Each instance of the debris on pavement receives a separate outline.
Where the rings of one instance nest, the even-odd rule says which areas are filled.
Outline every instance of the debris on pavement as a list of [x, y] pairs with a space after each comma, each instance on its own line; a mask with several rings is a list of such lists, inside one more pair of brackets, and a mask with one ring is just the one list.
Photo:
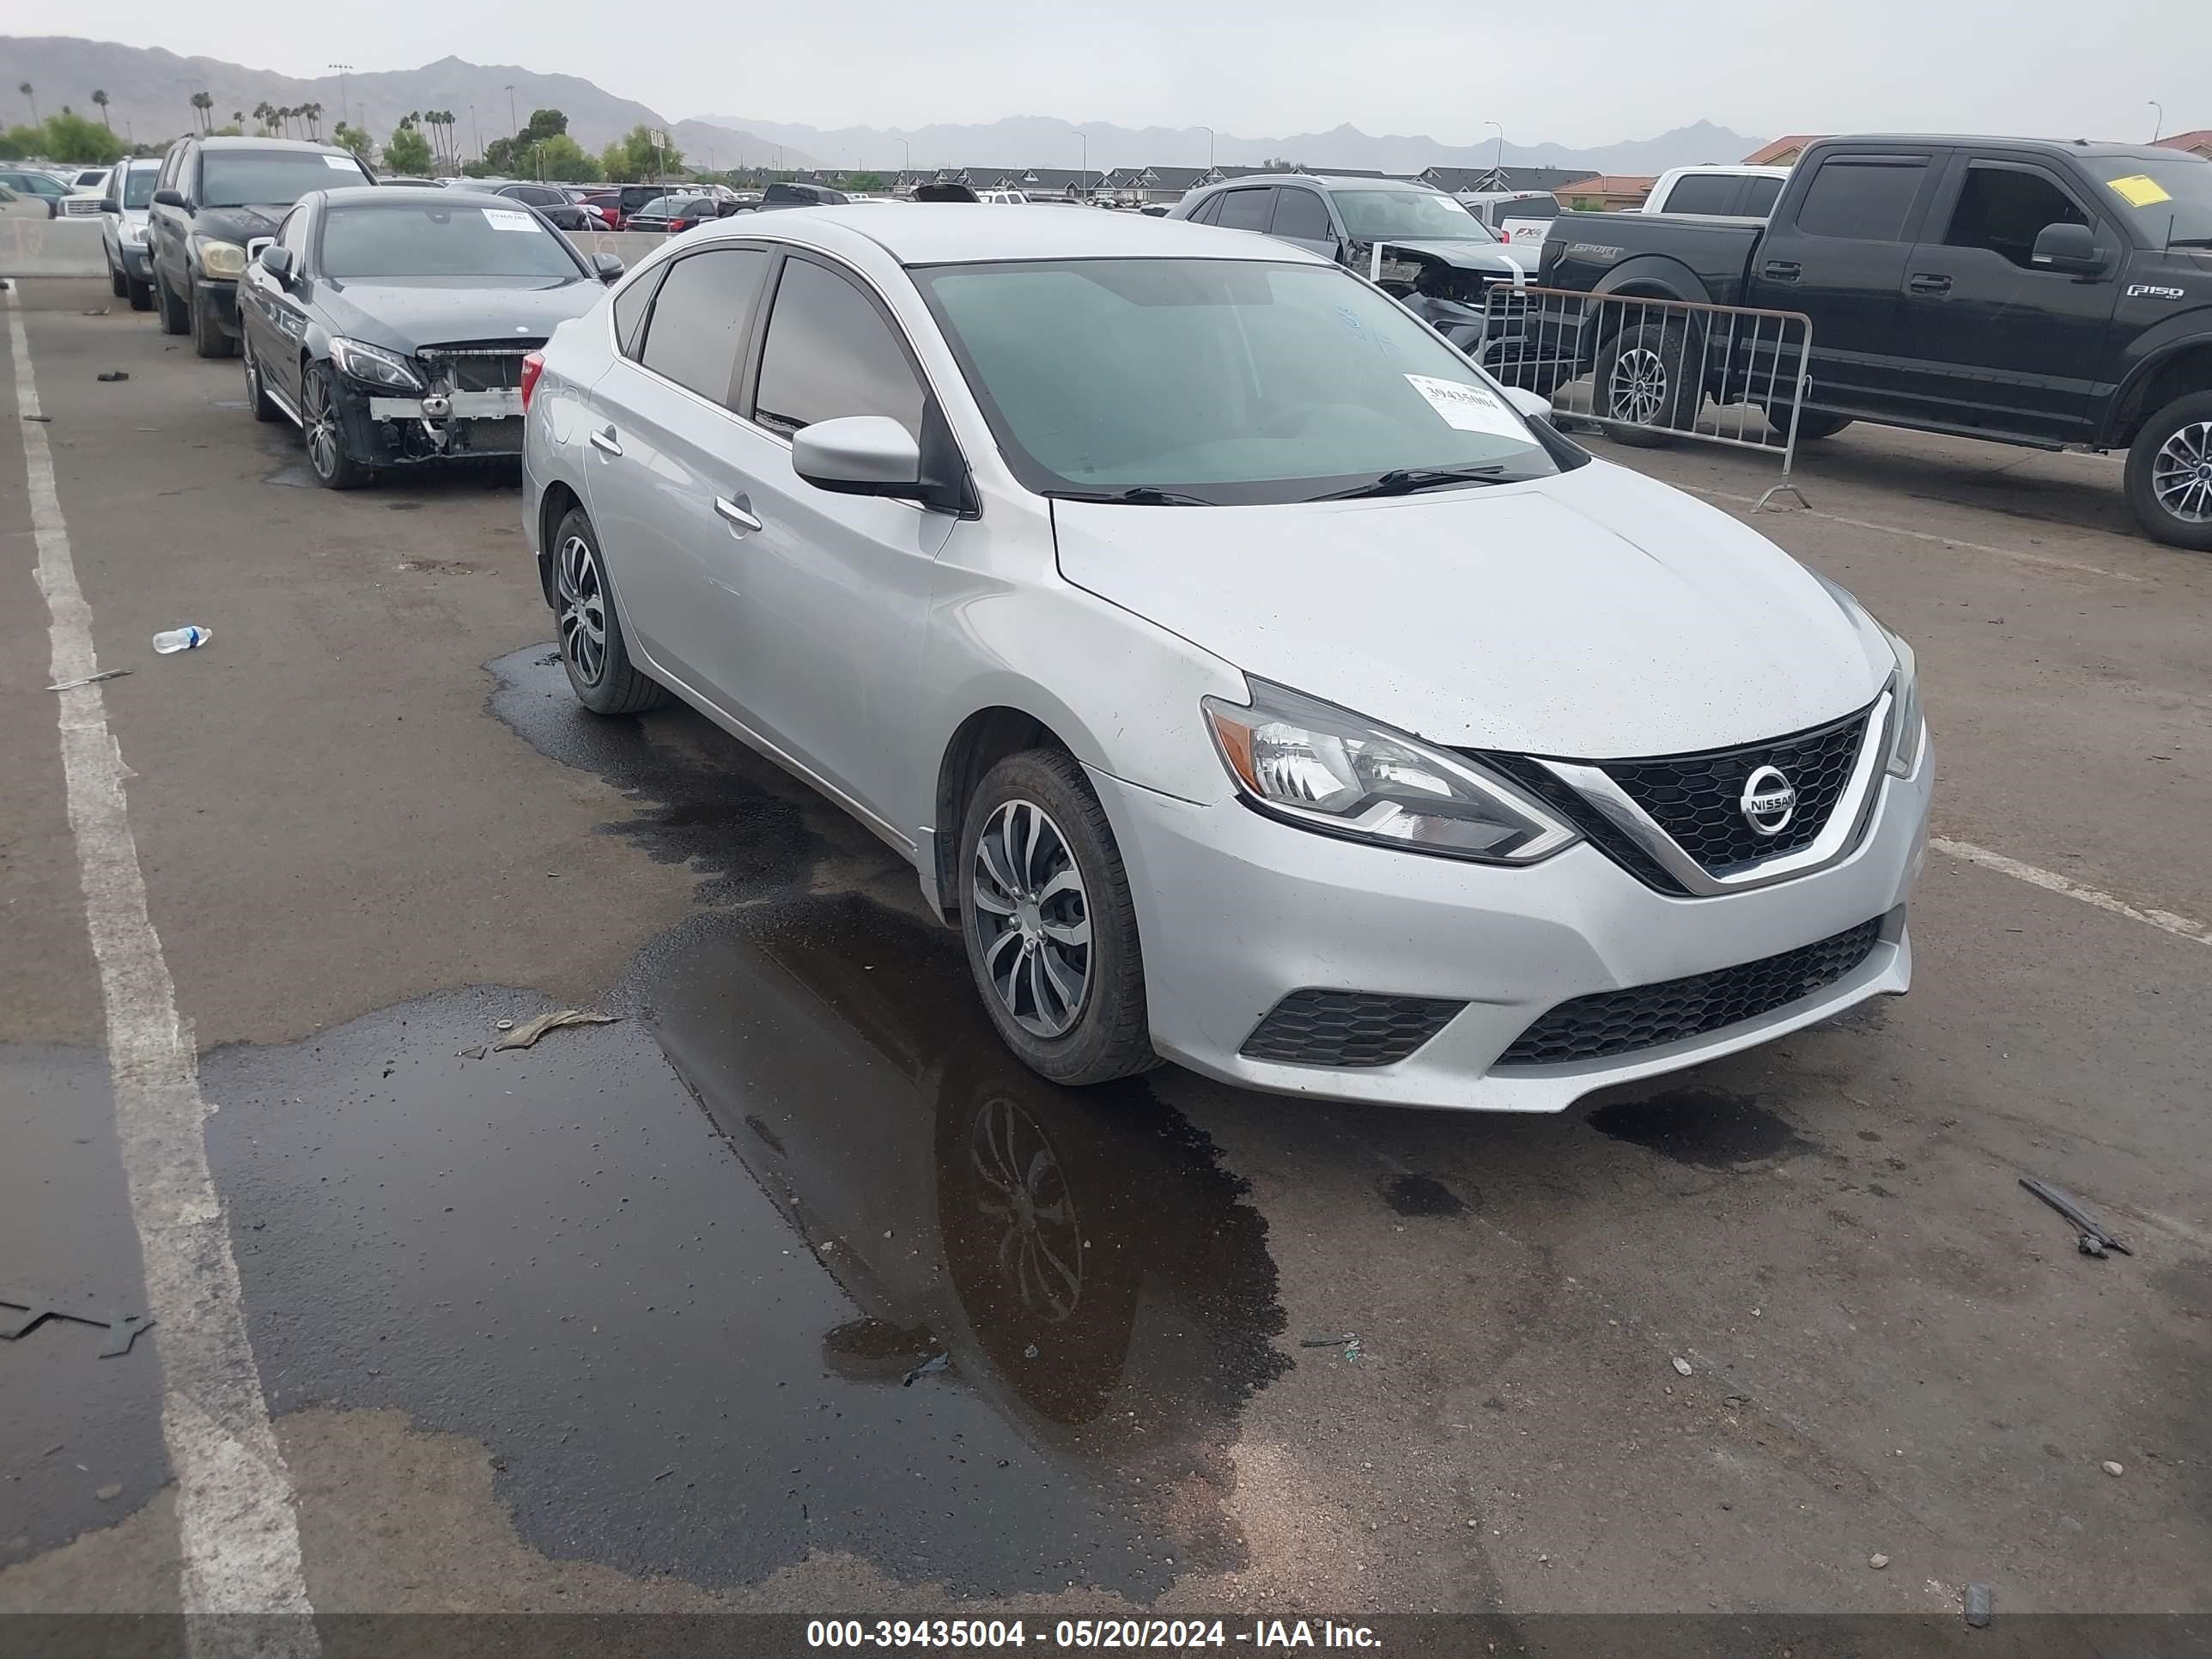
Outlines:
[[1964, 1615], [1967, 1626], [1976, 1628], [1987, 1627], [1991, 1617], [1991, 1592], [1989, 1584], [1976, 1583], [1966, 1585], [1964, 1596]]
[[2124, 1466], [2117, 1461], [2106, 1460], [2100, 1465], [2106, 1474], [2112, 1477], [2118, 1478], [2124, 1474]]
[[1877, 1553], [1869, 1557], [1869, 1566], [1877, 1571], [1885, 1570], [1890, 1563], [1890, 1558], [1885, 1553]]
[[2081, 1255], [2103, 1258], [2108, 1249], [2132, 1256], [2133, 1251], [2095, 1219], [2073, 1195], [2048, 1183], [2032, 1177], [2021, 1176], [2019, 1184], [2064, 1217], [2079, 1232], [2077, 1248]]
[[121, 1484], [112, 1484], [97, 1488], [94, 1494], [96, 1499], [102, 1502], [110, 1501], [121, 1495], [123, 1489]]
[[1355, 1334], [1346, 1334], [1340, 1335], [1326, 1335], [1300, 1339], [1299, 1345], [1302, 1348], [1311, 1349], [1343, 1346], [1356, 1344], [1358, 1339]]
[[0, 1340], [18, 1340], [51, 1318], [104, 1328], [110, 1334], [106, 1344], [99, 1350], [99, 1358], [118, 1357], [129, 1353], [137, 1335], [155, 1322], [142, 1314], [109, 1312], [74, 1298], [30, 1292], [0, 1291]]
[[918, 1379], [948, 1368], [950, 1362], [949, 1352], [939, 1352], [904, 1375], [902, 1386], [911, 1387]]
[[1686, 1358], [1678, 1356], [1672, 1358], [1673, 1368], [1680, 1375], [1686, 1376], [1692, 1376], [1692, 1367]]
[[126, 371], [115, 370], [102, 372], [97, 374], [96, 379], [100, 383], [112, 383], [126, 381], [131, 378]]
[[200, 626], [189, 624], [157, 634], [151, 643], [156, 653], [170, 654], [198, 648], [211, 637], [210, 631]]
[[128, 675], [133, 671], [118, 667], [90, 675], [48, 685], [45, 689], [50, 692], [58, 692], [104, 682]]
[[51, 423], [52, 416], [43, 414], [24, 414], [20, 418], [24, 421], [40, 424]]
[[621, 1017], [568, 1008], [542, 1015], [520, 1026], [510, 1029], [512, 1022], [500, 1022], [504, 1033], [493, 1046], [496, 1050], [531, 1048], [549, 1031], [563, 1027], [616, 1023]]

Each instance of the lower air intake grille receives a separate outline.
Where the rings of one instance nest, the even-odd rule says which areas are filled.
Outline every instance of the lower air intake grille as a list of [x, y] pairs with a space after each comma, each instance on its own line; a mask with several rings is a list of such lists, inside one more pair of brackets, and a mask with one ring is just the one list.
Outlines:
[[1571, 1063], [1621, 1054], [1712, 1032], [1788, 1006], [1846, 976], [1866, 959], [1877, 940], [1881, 921], [1876, 918], [1822, 941], [1754, 962], [1651, 985], [1595, 994], [1562, 1004], [1539, 1018], [1499, 1058], [1499, 1067]]
[[1461, 1001], [1312, 988], [1291, 992], [1256, 1027], [1240, 1051], [1245, 1058], [1286, 1063], [1339, 1067], [1372, 1067], [1390, 1065], [1414, 1053], [1466, 1006]]

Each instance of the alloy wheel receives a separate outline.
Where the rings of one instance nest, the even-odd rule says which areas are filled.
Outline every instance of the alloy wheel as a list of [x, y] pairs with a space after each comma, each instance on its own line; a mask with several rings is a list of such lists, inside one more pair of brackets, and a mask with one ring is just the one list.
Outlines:
[[2196, 422], [2179, 427], [2160, 448], [2151, 465], [2152, 490], [2160, 507], [2176, 520], [2191, 524], [2212, 523], [2212, 422]]
[[319, 477], [329, 478], [336, 475], [341, 456], [342, 439], [325, 372], [311, 371], [306, 377], [302, 400], [305, 405], [305, 441], [310, 465]]
[[1647, 348], [1636, 347], [1620, 353], [1613, 361], [1607, 384], [1607, 411], [1613, 418], [1638, 424], [1655, 423], [1667, 398], [1667, 378], [1664, 365], [1658, 355]]
[[578, 674], [587, 684], [597, 685], [605, 670], [606, 659], [606, 623], [605, 591], [593, 549], [581, 536], [571, 535], [561, 546], [555, 568], [561, 647]]
[[1064, 835], [1053, 818], [1034, 802], [1016, 798], [1003, 804], [992, 816], [974, 850], [974, 901], [971, 921], [984, 969], [1003, 1006], [1023, 1029], [1040, 1037], [1054, 1038], [1067, 1033], [1083, 1012], [1091, 977], [1091, 915], [1087, 890]]

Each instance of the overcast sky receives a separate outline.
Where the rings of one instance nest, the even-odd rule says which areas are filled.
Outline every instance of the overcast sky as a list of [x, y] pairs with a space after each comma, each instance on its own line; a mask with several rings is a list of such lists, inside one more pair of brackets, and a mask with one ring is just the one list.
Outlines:
[[1109, 0], [1074, 6], [1030, 0], [787, 0], [787, 3], [665, 3], [637, 10], [592, 0], [440, 0], [435, 5], [176, 5], [173, 0], [117, 0], [58, 9], [48, 0], [0, 0], [0, 33], [81, 33], [309, 76], [340, 58], [363, 70], [410, 68], [446, 55], [580, 75], [677, 118], [715, 112], [828, 126], [981, 121], [1023, 113], [1139, 125], [1203, 125], [1254, 137], [1352, 124], [1370, 132], [1421, 132], [1452, 144], [1482, 141], [1496, 119], [1513, 142], [1589, 145], [1647, 136], [1703, 118], [1749, 134], [1909, 128], [2144, 139], [2162, 99], [2167, 131], [2212, 125], [2212, 9], [2189, 0], [1856, 0], [1815, 6], [1784, 0], [1577, 0], [1576, 3], [1468, 4], [1468, 0]]

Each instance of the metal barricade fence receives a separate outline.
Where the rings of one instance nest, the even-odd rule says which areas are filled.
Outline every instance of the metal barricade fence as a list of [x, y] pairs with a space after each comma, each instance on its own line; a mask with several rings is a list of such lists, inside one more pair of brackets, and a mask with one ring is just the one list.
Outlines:
[[1484, 337], [1473, 356], [1505, 385], [1531, 390], [1552, 400], [1559, 416], [1597, 427], [1623, 442], [1650, 447], [1680, 438], [1778, 455], [1783, 478], [1759, 497], [1759, 508], [1784, 491], [1809, 506], [1793, 478], [1795, 449], [1806, 395], [1811, 386], [1812, 319], [1800, 313], [1499, 284], [1486, 295]]

